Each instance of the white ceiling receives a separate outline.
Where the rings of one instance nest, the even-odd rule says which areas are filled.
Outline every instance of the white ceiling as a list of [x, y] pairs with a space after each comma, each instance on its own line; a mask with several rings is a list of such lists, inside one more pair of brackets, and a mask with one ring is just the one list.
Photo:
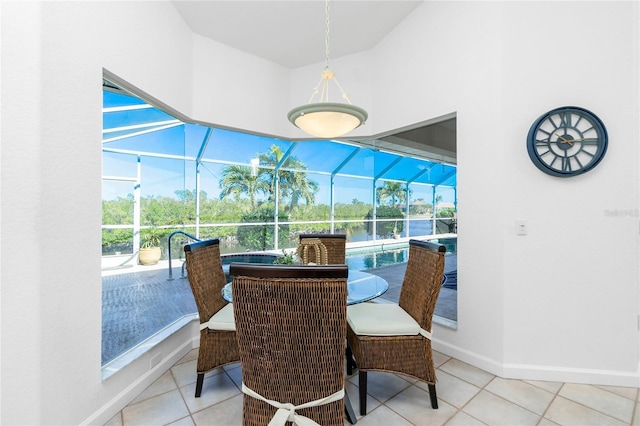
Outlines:
[[[325, 62], [326, 7], [325, 0], [171, 0], [191, 30], [195, 33], [292, 69]], [[329, 0], [330, 40], [329, 59], [372, 49], [417, 7], [425, 0]], [[456, 164], [456, 120], [455, 115], [423, 123], [419, 128], [399, 129], [393, 134], [375, 139], [357, 140], [361, 145], [385, 149], [399, 153], [452, 164]]]
[[[325, 1], [321, 0], [171, 0], [191, 30], [195, 33], [292, 69], [325, 61], [325, 32], [326, 24]], [[330, 42], [329, 59], [368, 50], [374, 47], [417, 7], [421, 4], [424, 0], [331, 0], [329, 4]]]

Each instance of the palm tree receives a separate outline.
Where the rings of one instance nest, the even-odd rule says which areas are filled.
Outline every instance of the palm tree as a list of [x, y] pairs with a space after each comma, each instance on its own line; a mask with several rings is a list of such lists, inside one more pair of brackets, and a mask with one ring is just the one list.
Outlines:
[[376, 188], [376, 194], [378, 203], [381, 203], [390, 198], [390, 206], [395, 207], [399, 204], [405, 201], [407, 193], [403, 184], [399, 182], [395, 182], [385, 181], [383, 186]]
[[290, 199], [289, 212], [298, 205], [300, 200], [304, 199], [306, 204], [310, 205], [315, 203], [315, 193], [318, 191], [319, 187], [317, 182], [307, 179], [306, 174], [302, 172], [284, 172], [287, 173], [291, 173], [290, 180], [290, 187], [288, 188]]
[[[295, 157], [292, 156], [287, 158], [281, 166], [277, 173], [278, 190], [278, 203], [281, 204], [284, 199], [289, 199], [289, 204], [288, 211], [292, 210], [303, 200], [309, 205], [315, 203], [315, 194], [318, 189], [318, 185], [315, 181], [308, 179], [306, 173], [302, 171], [306, 169], [306, 165]], [[272, 145], [268, 152], [258, 154], [261, 163], [269, 168], [262, 168], [261, 175], [265, 182], [269, 182], [270, 201], [274, 201], [276, 176], [274, 173], [275, 167], [281, 162], [284, 155], [280, 147], [276, 145]]]
[[259, 193], [269, 193], [269, 185], [260, 175], [253, 176], [249, 167], [236, 165], [228, 165], [223, 168], [221, 172], [222, 177], [219, 182], [221, 188], [220, 199], [225, 199], [232, 195], [238, 200], [241, 195], [245, 194], [249, 196], [250, 204], [252, 210], [256, 208], [256, 195]]

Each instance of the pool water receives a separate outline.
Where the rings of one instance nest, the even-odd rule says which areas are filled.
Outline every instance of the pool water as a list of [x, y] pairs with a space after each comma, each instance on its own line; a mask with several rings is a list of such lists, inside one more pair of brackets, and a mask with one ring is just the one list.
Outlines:
[[[409, 253], [408, 243], [403, 244], [395, 244], [379, 247], [352, 249], [347, 250], [346, 257], [346, 262], [350, 269], [363, 270], [388, 266], [400, 263], [404, 263], [408, 261], [408, 251]], [[433, 242], [445, 245], [447, 255], [457, 253], [457, 238], [446, 238], [442, 239], [430, 240]]]
[[231, 277], [229, 273], [229, 268], [231, 263], [236, 262], [261, 263], [266, 264], [271, 264], [278, 258], [282, 256], [280, 254], [258, 253], [238, 253], [234, 254], [225, 254], [221, 255], [221, 260], [223, 271], [225, 274], [227, 282], [231, 281]]

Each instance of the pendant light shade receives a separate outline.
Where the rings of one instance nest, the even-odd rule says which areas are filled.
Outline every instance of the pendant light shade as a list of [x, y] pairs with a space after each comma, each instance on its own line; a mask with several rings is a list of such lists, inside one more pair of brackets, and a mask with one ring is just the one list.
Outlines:
[[297, 107], [291, 110], [288, 115], [289, 120], [295, 125], [310, 135], [322, 138], [334, 138], [347, 134], [364, 123], [368, 116], [367, 112], [362, 108], [349, 104], [340, 103], [318, 102]]
[[[329, 0], [326, 0], [326, 31], [325, 48], [326, 64], [325, 69], [321, 74], [321, 81], [314, 89], [308, 104], [293, 108], [288, 114], [289, 121], [302, 130], [312, 136], [322, 138], [335, 138], [345, 135], [366, 122], [368, 115], [365, 110], [352, 104], [349, 98], [335, 78], [335, 73], [329, 68]], [[341, 92], [341, 97], [348, 102], [344, 103], [329, 102], [329, 81], [333, 81]], [[313, 102], [314, 97], [321, 92], [319, 102]]]

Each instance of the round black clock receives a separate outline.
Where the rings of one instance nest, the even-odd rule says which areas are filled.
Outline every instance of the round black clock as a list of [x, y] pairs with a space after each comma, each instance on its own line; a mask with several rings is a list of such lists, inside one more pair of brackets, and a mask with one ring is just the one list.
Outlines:
[[550, 175], [560, 177], [570, 177], [584, 173], [594, 168], [602, 159], [606, 153], [608, 142], [607, 130], [602, 122], [595, 114], [583, 108], [572, 106], [566, 106], [551, 110], [538, 118], [530, 128], [527, 138], [527, 149], [532, 162], [541, 170]]

